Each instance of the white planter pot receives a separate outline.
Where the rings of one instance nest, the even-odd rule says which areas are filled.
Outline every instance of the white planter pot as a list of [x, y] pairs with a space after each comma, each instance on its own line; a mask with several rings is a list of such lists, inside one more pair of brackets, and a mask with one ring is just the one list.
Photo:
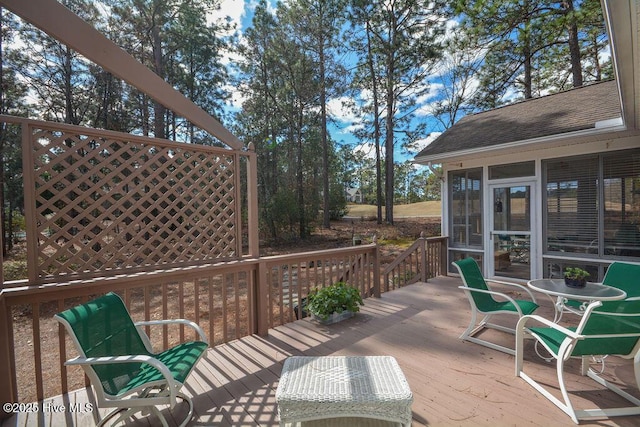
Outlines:
[[327, 325], [339, 322], [347, 319], [352, 317], [356, 314], [351, 311], [344, 311], [340, 313], [335, 312], [326, 319], [319, 318], [314, 314], [312, 314], [314, 319], [323, 325]]

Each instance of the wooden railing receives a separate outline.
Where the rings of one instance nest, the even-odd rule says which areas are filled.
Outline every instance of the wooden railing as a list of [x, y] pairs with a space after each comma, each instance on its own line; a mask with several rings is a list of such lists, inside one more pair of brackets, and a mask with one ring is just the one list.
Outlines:
[[[339, 249], [251, 259], [205, 266], [189, 267], [80, 281], [34, 286], [14, 284], [0, 292], [0, 314], [4, 310], [6, 333], [0, 337], [8, 342], [10, 364], [9, 383], [15, 385], [15, 402], [22, 402], [39, 400], [85, 386], [84, 376], [79, 369], [65, 367], [63, 363], [75, 353], [63, 329], [53, 320], [53, 314], [110, 291], [120, 294], [135, 320], [152, 320], [164, 318], [186, 318], [197, 322], [205, 331], [212, 346], [256, 333], [265, 335], [270, 328], [295, 320], [294, 309], [313, 287], [322, 287], [347, 278], [350, 284], [359, 288], [363, 297], [379, 296], [380, 271], [377, 244]], [[182, 328], [170, 329], [164, 328], [146, 330], [155, 346], [166, 347], [183, 340], [188, 332]]]
[[386, 266], [383, 272], [383, 291], [387, 291], [401, 287], [420, 281], [426, 282], [426, 280], [441, 275], [447, 276], [447, 256], [446, 249], [447, 237], [439, 237], [425, 238], [423, 233], [420, 238], [401, 254], [390, 264]]
[[[14, 386], [12, 399], [16, 402], [35, 401], [86, 386], [84, 376], [80, 369], [64, 367], [64, 361], [75, 355], [69, 339], [62, 328], [53, 320], [53, 314], [110, 291], [120, 294], [135, 320], [151, 320], [165, 318], [187, 318], [201, 325], [213, 346], [251, 334], [266, 334], [270, 328], [296, 320], [302, 313], [296, 310], [311, 289], [343, 281], [357, 287], [364, 299], [421, 280], [446, 274], [446, 238], [427, 238], [421, 237], [395, 261], [383, 270], [379, 263], [379, 249], [376, 243], [337, 249], [273, 256], [200, 266], [145, 272], [118, 276], [40, 285], [13, 284], [0, 292], [0, 313], [3, 317], [0, 341], [9, 344], [1, 347], [8, 359], [8, 384]], [[164, 328], [147, 330], [155, 347], [166, 347], [184, 339], [189, 332], [181, 328], [171, 329]]]
[[[344, 281], [358, 288], [364, 298], [371, 296], [380, 296], [380, 271], [377, 244], [372, 244], [345, 248], [261, 258], [259, 272], [260, 289], [262, 293], [259, 297], [259, 308], [261, 317], [267, 320], [260, 325], [273, 327], [296, 320], [295, 307], [300, 307], [297, 317], [302, 317], [302, 301], [313, 287], [323, 287], [338, 282]], [[258, 334], [267, 332], [259, 329]]]

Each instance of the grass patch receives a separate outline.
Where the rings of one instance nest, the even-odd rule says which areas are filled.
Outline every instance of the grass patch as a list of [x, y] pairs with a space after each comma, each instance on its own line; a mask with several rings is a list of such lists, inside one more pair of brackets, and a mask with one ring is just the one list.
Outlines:
[[[441, 201], [428, 201], [426, 202], [422, 202], [403, 205], [394, 205], [394, 218], [405, 217], [441, 217]], [[371, 218], [375, 219], [377, 214], [377, 206], [373, 205], [359, 204], [347, 204], [348, 211], [347, 215], [350, 217], [358, 217], [367, 219]], [[384, 206], [383, 208], [383, 216], [384, 214]]]
[[406, 248], [413, 244], [416, 240], [415, 238], [411, 237], [397, 237], [399, 238], [387, 239], [382, 239], [384, 240], [378, 242], [379, 244], [384, 245], [393, 245], [398, 246], [402, 248]]

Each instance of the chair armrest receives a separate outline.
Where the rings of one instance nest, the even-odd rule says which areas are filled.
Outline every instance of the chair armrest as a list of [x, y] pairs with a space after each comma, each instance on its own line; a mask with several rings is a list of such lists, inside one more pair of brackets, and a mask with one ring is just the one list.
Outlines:
[[472, 288], [464, 286], [460, 286], [457, 288], [467, 291], [482, 293], [499, 296], [507, 300], [512, 303], [518, 312], [519, 316], [523, 316], [520, 307], [515, 300], [511, 297], [503, 293], [495, 291], [489, 290], [480, 289]]
[[195, 330], [198, 334], [203, 342], [209, 344], [208, 340], [204, 332], [200, 326], [196, 323], [192, 321], [185, 319], [167, 319], [165, 320], [161, 320], [143, 321], [133, 323], [136, 327], [143, 326], [163, 325], [174, 324], [180, 324], [188, 326]]
[[485, 279], [485, 281], [513, 287], [517, 288], [527, 293], [530, 297], [534, 303], [537, 303], [535, 297], [529, 288], [525, 286], [515, 283], [496, 280], [490, 279]]
[[122, 364], [129, 363], [142, 363], [149, 364], [160, 372], [170, 384], [175, 381], [170, 371], [164, 364], [154, 357], [146, 355], [127, 355], [125, 356], [112, 356], [90, 357], [76, 357], [65, 362], [65, 366], [86, 365]]
[[550, 320], [539, 315], [527, 315], [521, 317], [518, 321], [516, 326], [516, 330], [524, 330], [528, 321], [533, 320], [538, 322], [548, 327], [559, 331], [573, 339], [578, 339], [583, 336], [554, 322]]

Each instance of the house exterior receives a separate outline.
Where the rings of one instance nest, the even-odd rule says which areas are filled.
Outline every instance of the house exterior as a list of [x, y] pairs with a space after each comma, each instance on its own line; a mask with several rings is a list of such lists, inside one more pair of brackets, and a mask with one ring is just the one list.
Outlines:
[[359, 204], [363, 202], [362, 197], [362, 193], [360, 189], [358, 188], [354, 188], [350, 187], [352, 188], [347, 188], [345, 191], [345, 195], [347, 202], [351, 203], [355, 203]]
[[589, 270], [593, 280], [601, 279], [608, 265], [615, 260], [640, 262], [640, 134], [638, 117], [640, 93], [639, 35], [637, 25], [640, 1], [602, 1], [611, 42], [616, 79], [510, 105], [465, 117], [445, 132], [416, 156], [415, 162], [427, 165], [442, 164], [442, 234], [449, 237], [448, 252], [449, 262], [469, 256], [478, 260], [486, 276], [526, 280], [545, 277], [559, 277], [566, 266], [578, 266]]

